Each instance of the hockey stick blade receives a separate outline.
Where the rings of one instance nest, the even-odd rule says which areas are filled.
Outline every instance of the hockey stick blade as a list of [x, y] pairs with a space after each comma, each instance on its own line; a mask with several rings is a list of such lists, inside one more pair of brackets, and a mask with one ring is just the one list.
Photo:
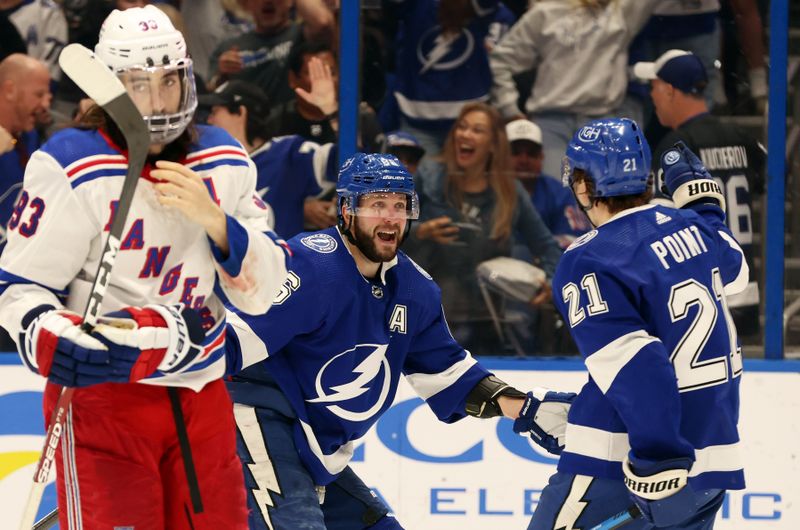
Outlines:
[[52, 528], [58, 521], [58, 509], [56, 508], [49, 513], [40, 520], [36, 522], [33, 526], [33, 530], [48, 530]]
[[[78, 44], [71, 44], [63, 49], [59, 58], [60, 67], [88, 96], [101, 106], [117, 125], [125, 139], [128, 151], [128, 167], [122, 188], [118, 205], [101, 258], [84, 314], [82, 328], [88, 332], [96, 324], [102, 300], [110, 280], [110, 274], [119, 249], [121, 236], [149, 148], [149, 132], [145, 121], [116, 75], [89, 50]], [[41, 456], [34, 473], [33, 482], [20, 525], [20, 530], [30, 530], [33, 525], [62, 433], [69, 406], [75, 389], [64, 387], [59, 397], [51, 417]]]
[[641, 511], [639, 509], [635, 504], [628, 508], [628, 509], [613, 516], [593, 527], [589, 530], [616, 530], [621, 528], [637, 519], [642, 517]]

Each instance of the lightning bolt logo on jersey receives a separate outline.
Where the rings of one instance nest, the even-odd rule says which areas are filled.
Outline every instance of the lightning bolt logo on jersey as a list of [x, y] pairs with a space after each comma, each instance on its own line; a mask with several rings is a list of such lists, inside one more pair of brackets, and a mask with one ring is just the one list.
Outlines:
[[[318, 397], [306, 401], [310, 403], [326, 403], [329, 411], [342, 418], [351, 421], [367, 421], [379, 411], [385, 403], [389, 392], [391, 369], [386, 358], [386, 352], [388, 345], [363, 344], [341, 353], [326, 363], [317, 375], [316, 386]], [[368, 392], [374, 395], [376, 389], [378, 395], [374, 404], [364, 411], [349, 410], [344, 404]], [[337, 368], [339, 364], [351, 364], [361, 356], [366, 356], [351, 372], [356, 378], [347, 377], [347, 381], [343, 383], [324, 383], [325, 379], [339, 379], [344, 371]], [[343, 403], [338, 405], [332, 403]]]
[[[444, 32], [438, 21], [439, 0], [394, 0], [386, 2], [389, 16], [394, 16], [401, 21], [402, 41], [407, 44], [398, 48], [396, 89], [394, 94], [403, 115], [413, 120], [436, 125], [445, 124], [448, 128], [451, 121], [457, 117], [462, 106], [467, 102], [487, 99], [492, 79], [486, 48], [491, 26], [497, 31], [498, 23], [503, 25], [508, 10], [504, 7], [498, 9], [498, 0], [472, 0], [475, 15], [460, 28], [451, 32]], [[491, 36], [491, 40], [500, 39], [499, 32]]]
[[[393, 402], [401, 372], [442, 421], [451, 422], [465, 416], [458, 404], [487, 372], [452, 339], [442, 313], [439, 289], [431, 279], [400, 251], [394, 261], [383, 264], [379, 277], [371, 280], [362, 277], [338, 229], [334, 228], [312, 234], [300, 234], [288, 242], [293, 254], [291, 275], [296, 276], [295, 289], [287, 291], [279, 305], [274, 305], [266, 316], [241, 314], [235, 328], [244, 368], [227, 386], [235, 402], [254, 407], [258, 414], [297, 415], [293, 440], [305, 468], [310, 472], [318, 486], [328, 484], [348, 463], [357, 442]], [[336, 243], [316, 246], [309, 241]], [[384, 294], [379, 298], [373, 294], [375, 287]], [[269, 442], [270, 434], [265, 428], [263, 437]]]

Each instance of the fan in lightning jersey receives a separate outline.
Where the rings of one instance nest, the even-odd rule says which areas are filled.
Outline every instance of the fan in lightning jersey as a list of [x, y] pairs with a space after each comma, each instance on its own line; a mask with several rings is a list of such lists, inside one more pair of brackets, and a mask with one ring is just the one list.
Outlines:
[[44, 62], [48, 65], [52, 81], [57, 82], [61, 77], [61, 72], [57, 62], [58, 57], [61, 50], [67, 42], [68, 32], [66, 19], [59, 5], [51, 0], [13, 0], [2, 3], [6, 6], [2, 10], [16, 27], [27, 46], [27, 54]]
[[307, 200], [323, 192], [323, 186], [332, 190], [335, 182], [337, 151], [334, 144], [319, 145], [305, 140], [297, 135], [283, 136], [272, 138], [265, 119], [270, 107], [269, 101], [261, 87], [238, 79], [221, 84], [213, 93], [199, 96], [199, 106], [210, 108], [208, 123], [224, 128], [240, 142], [256, 165], [258, 177], [256, 187], [258, 194], [272, 208], [274, 220], [273, 229], [283, 237], [290, 238], [304, 229], [304, 206]]
[[[339, 226], [297, 236], [288, 243], [293, 252], [292, 265], [286, 284], [266, 317], [241, 315], [240, 322], [231, 318], [230, 358], [241, 370], [227, 386], [235, 402], [235, 413], [240, 439], [239, 451], [249, 488], [250, 528], [275, 530], [341, 528], [400, 529], [382, 502], [374, 497], [348, 466], [356, 443], [392, 404], [401, 373], [441, 420], [450, 424], [466, 416], [489, 417], [505, 414], [516, 419], [525, 398], [532, 404], [514, 426], [518, 433], [541, 427], [542, 443], [556, 451], [571, 396], [552, 392], [526, 396], [489, 374], [450, 335], [441, 306], [440, 290], [428, 274], [397, 249], [419, 210], [411, 176], [395, 156], [357, 154], [344, 163], [339, 176]], [[555, 423], [534, 427], [532, 410], [540, 406], [555, 413]], [[322, 505], [317, 491], [326, 488]]]
[[[664, 153], [665, 184], [678, 209], [648, 203], [651, 196], [650, 150], [636, 123], [627, 119], [594, 120], [576, 132], [566, 151], [563, 176], [596, 229], [577, 239], [563, 254], [553, 281], [554, 298], [585, 361], [590, 377], [570, 409], [565, 447], [554, 475], [545, 489], [528, 529], [589, 528], [628, 508], [632, 498], [648, 522], [659, 528], [710, 529], [727, 489], [745, 488], [737, 428], [742, 359], [725, 297], [746, 287], [748, 268], [740, 248], [725, 225], [721, 190], [692, 153], [681, 144]], [[640, 520], [630, 528], [653, 528]]]
[[[267, 208], [255, 194], [256, 170], [237, 141], [220, 128], [189, 126], [196, 106], [195, 86], [183, 38], [159, 9], [151, 6], [112, 12], [105, 21], [95, 53], [121, 79], [149, 127], [149, 158], [134, 193], [112, 273], [102, 301], [105, 314], [90, 333], [79, 326], [98, 271], [108, 233], [117, 210], [128, 165], [125, 137], [99, 106], [88, 112], [83, 127], [62, 130], [31, 157], [0, 264], [0, 323], [15, 339], [22, 359], [32, 371], [48, 377], [44, 416], [49, 419], [62, 386], [81, 387], [74, 394], [56, 455], [59, 515], [61, 528], [246, 529], [245, 492], [236, 450], [231, 403], [220, 378], [225, 368], [226, 309], [216, 293], [219, 288], [230, 302], [246, 312], [265, 313], [287, 273], [285, 251], [268, 228]], [[194, 476], [184, 470], [184, 448], [191, 445]], [[195, 513], [191, 508], [199, 490], [202, 505]], [[188, 443], [178, 443], [182, 432]]]
[[[501, 37], [502, 28], [513, 18], [497, 0], [474, 0], [467, 2], [448, 0], [391, 0], [383, 4], [401, 24], [396, 41], [396, 67], [397, 77], [394, 93], [403, 121], [431, 134], [422, 137], [434, 135], [439, 144], [444, 144], [444, 138], [465, 103], [487, 100], [492, 78], [489, 66], [488, 51]], [[426, 145], [430, 155], [437, 153], [442, 145]], [[496, 16], [502, 6], [502, 17]]]
[[746, 336], [757, 336], [760, 330], [759, 313], [759, 292], [753, 260], [758, 250], [753, 242], [752, 200], [764, 191], [763, 167], [766, 159], [763, 146], [735, 125], [724, 123], [709, 113], [704, 97], [706, 79], [706, 71], [701, 61], [693, 55], [680, 50], [669, 50], [654, 63], [636, 63], [637, 75], [651, 80], [651, 93], [657, 116], [661, 124], [672, 129], [656, 148], [654, 160], [656, 166], [661, 155], [677, 141], [683, 141], [702, 161], [704, 165], [722, 188], [726, 201], [726, 220], [730, 230], [743, 249], [750, 269], [749, 283], [746, 289], [737, 295], [728, 297], [728, 303], [739, 333]]

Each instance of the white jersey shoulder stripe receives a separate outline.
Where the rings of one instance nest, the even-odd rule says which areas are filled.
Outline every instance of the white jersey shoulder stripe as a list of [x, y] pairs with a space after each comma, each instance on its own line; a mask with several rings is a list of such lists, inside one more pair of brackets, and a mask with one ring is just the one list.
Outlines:
[[585, 363], [589, 372], [604, 395], [609, 389], [620, 370], [642, 349], [649, 344], [660, 340], [648, 334], [643, 330], [638, 330], [620, 337], [588, 356]]
[[724, 288], [725, 294], [728, 296], [739, 293], [744, 291], [749, 282], [749, 268], [741, 248], [734, 238], [724, 231], [721, 230], [717, 232], [734, 250], [741, 254], [741, 267], [737, 276], [732, 282], [725, 285]]
[[465, 350], [466, 357], [457, 362], [452, 365], [445, 371], [433, 374], [419, 373], [406, 375], [406, 379], [420, 397], [426, 400], [442, 390], [451, 386], [473, 366], [478, 362]]

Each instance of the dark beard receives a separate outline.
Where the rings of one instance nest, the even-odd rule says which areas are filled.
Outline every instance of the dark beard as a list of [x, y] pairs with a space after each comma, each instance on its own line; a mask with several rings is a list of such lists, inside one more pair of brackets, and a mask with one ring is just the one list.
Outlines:
[[376, 245], [374, 239], [373, 234], [369, 234], [361, 229], [356, 217], [353, 217], [353, 226], [355, 243], [357, 247], [367, 259], [374, 263], [379, 263], [391, 261], [396, 256], [399, 245], [401, 234], [398, 234], [396, 240], [397, 245], [393, 251], [388, 251], [381, 254]]

